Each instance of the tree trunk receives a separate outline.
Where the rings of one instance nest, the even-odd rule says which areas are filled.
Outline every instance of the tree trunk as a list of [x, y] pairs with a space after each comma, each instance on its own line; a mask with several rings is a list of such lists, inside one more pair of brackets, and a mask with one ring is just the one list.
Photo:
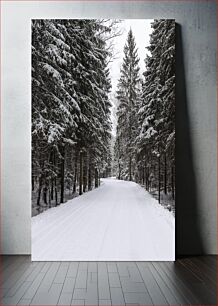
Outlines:
[[132, 181], [132, 159], [130, 156], [129, 163], [129, 181]]
[[51, 191], [50, 187], [48, 191], [49, 193], [48, 192], [49, 199], [49, 208], [51, 208]]
[[99, 187], [98, 186], [98, 172], [96, 167], [95, 169], [95, 188]]
[[61, 154], [62, 156], [60, 168], [60, 181], [61, 185], [60, 198], [60, 203], [64, 203], [64, 182], [65, 166], [65, 149], [63, 145], [61, 148]]
[[147, 173], [147, 187], [148, 193], [150, 190], [150, 177], [149, 179], [150, 175], [150, 169], [148, 166]]
[[143, 167], [143, 168], [142, 172], [143, 170], [142, 175], [142, 184], [145, 185], [145, 167]]
[[57, 207], [58, 203], [58, 199], [57, 186], [57, 181], [56, 177], [54, 181], [55, 185], [55, 189], [54, 187], [55, 195], [55, 204]]
[[[58, 204], [58, 200], [57, 187], [57, 178], [56, 175], [52, 181], [52, 188], [53, 186], [52, 195], [52, 201], [53, 199], [53, 195], [55, 195], [55, 206], [59, 205]], [[54, 150], [53, 160], [53, 164], [56, 169], [56, 155]]]
[[88, 161], [87, 152], [86, 155], [84, 157], [84, 162], [83, 177], [83, 192], [86, 192], [87, 185], [88, 175]]
[[77, 179], [78, 165], [77, 166], [78, 158], [78, 152], [76, 151], [75, 157], [74, 172], [74, 176], [73, 191], [73, 195], [76, 191]]
[[118, 162], [118, 178], [120, 181], [121, 177], [121, 171], [120, 162]]
[[[55, 177], [51, 179], [51, 200], [54, 200], [54, 186], [56, 178], [56, 175]], [[56, 155], [54, 150], [53, 153], [53, 158], [52, 160], [54, 169], [56, 169]]]
[[139, 168], [137, 172], [136, 170], [135, 177], [136, 184], [137, 183], [142, 184], [142, 168]]
[[35, 184], [33, 183], [35, 183], [34, 176], [32, 173], [32, 190], [33, 192], [35, 188]]
[[92, 171], [90, 163], [89, 162], [88, 173], [88, 190], [91, 190], [92, 188]]
[[171, 170], [171, 187], [173, 201], [175, 198], [175, 189], [174, 174], [174, 168], [172, 165]]
[[98, 170], [98, 186], [100, 186], [100, 170]]
[[40, 206], [41, 190], [42, 190], [42, 179], [40, 176], [39, 181], [39, 186], [38, 193], [37, 202], [37, 206]]
[[81, 151], [80, 153], [80, 172], [79, 187], [79, 195], [82, 195], [83, 191], [82, 192], [83, 180], [83, 156]]
[[149, 169], [150, 168], [146, 167], [145, 176], [145, 182], [146, 190], [149, 191]]
[[46, 187], [44, 187], [43, 190], [43, 199], [45, 204], [47, 205], [47, 192], [48, 188]]
[[167, 194], [167, 165], [166, 152], [164, 155], [164, 193]]
[[54, 181], [52, 178], [51, 185], [51, 200], [55, 199], [54, 198]]

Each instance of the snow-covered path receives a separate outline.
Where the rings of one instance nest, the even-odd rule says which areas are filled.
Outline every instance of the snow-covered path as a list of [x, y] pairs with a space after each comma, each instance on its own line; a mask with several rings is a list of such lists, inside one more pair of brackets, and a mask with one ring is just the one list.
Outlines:
[[174, 260], [175, 246], [175, 220], [171, 213], [158, 204], [143, 188], [133, 182], [121, 181], [112, 178], [102, 180], [102, 184], [99, 188], [84, 194], [65, 203], [55, 208], [52, 208], [37, 216], [32, 218], [32, 260], [47, 261], [55, 260], [53, 261], [65, 260], [69, 261], [78, 260], [93, 261], [102, 260], [114, 261], [121, 260], [129, 261], [144, 260]]

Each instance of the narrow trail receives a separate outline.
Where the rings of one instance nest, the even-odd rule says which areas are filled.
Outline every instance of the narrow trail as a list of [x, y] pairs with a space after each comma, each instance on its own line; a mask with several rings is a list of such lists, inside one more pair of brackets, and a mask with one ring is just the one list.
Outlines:
[[94, 261], [103, 260], [114, 261], [121, 260], [126, 261], [149, 260], [175, 260], [175, 220], [171, 213], [158, 204], [156, 200], [152, 198], [150, 194], [134, 182], [121, 181], [111, 178], [109, 179], [102, 179], [102, 185], [96, 189], [71, 200], [66, 203], [54, 208], [52, 208], [37, 216], [32, 218], [32, 260], [43, 261], [55, 261], [64, 260], [71, 261], [75, 260]]

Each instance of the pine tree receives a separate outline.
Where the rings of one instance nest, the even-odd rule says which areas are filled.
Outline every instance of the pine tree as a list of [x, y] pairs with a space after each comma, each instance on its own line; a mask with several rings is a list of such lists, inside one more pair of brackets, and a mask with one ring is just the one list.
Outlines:
[[119, 102], [117, 113], [118, 121], [117, 128], [117, 132], [115, 146], [115, 156], [119, 171], [118, 177], [124, 179], [133, 180], [135, 171], [134, 146], [134, 142], [136, 135], [137, 130], [136, 127], [137, 118], [136, 117], [138, 108], [139, 92], [140, 81], [139, 74], [139, 60], [136, 46], [134, 37], [131, 29], [130, 29], [125, 47], [124, 48], [124, 55], [123, 62], [121, 70], [121, 75], [118, 83], [117, 98]]
[[[139, 122], [141, 127], [138, 132], [137, 142], [138, 154], [137, 158], [146, 161], [145, 167], [146, 185], [147, 190], [150, 188], [158, 190], [158, 198], [160, 202], [161, 189], [167, 194], [169, 177], [171, 176], [171, 189], [173, 197], [174, 195], [174, 185], [175, 179], [174, 175], [175, 163], [174, 153], [175, 139], [175, 69], [174, 65], [175, 57], [175, 22], [172, 20], [155, 20], [152, 25], [153, 30], [151, 36], [149, 50], [151, 55], [147, 56], [146, 61], [146, 70], [144, 74], [143, 92], [141, 106], [138, 113]], [[171, 168], [171, 175], [169, 175], [169, 168]]]
[[[80, 109], [75, 98], [75, 94], [71, 76], [69, 69], [71, 65], [72, 57], [69, 46], [64, 35], [65, 29], [58, 21], [44, 20], [34, 20], [32, 24], [32, 130], [33, 164], [33, 175], [39, 178], [39, 188], [38, 205], [40, 200], [41, 188], [44, 188], [44, 201], [47, 205], [46, 196], [46, 192], [50, 189], [49, 186], [57, 182], [58, 175], [62, 183], [61, 193], [63, 196], [64, 151], [64, 142], [69, 130], [74, 131], [76, 126], [76, 122], [80, 113]], [[64, 202], [62, 197], [61, 202]]]
[[79, 190], [80, 194], [93, 187], [94, 181], [97, 188], [100, 178], [100, 167], [104, 171], [110, 163], [110, 150], [108, 150], [110, 142], [110, 109], [111, 105], [109, 100], [110, 84], [109, 72], [107, 66], [110, 53], [106, 45], [106, 36], [110, 35], [111, 25], [105, 25], [103, 21], [95, 20], [33, 20], [32, 27], [32, 166], [32, 180], [33, 192], [38, 189], [37, 202], [39, 206], [42, 195], [46, 206], [51, 206], [51, 202], [55, 200], [56, 204], [63, 203], [65, 199], [66, 188], [75, 194]]

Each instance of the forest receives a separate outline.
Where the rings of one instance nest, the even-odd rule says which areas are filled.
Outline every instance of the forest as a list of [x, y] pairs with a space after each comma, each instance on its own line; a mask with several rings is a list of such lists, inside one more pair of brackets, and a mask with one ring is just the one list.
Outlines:
[[124, 55], [116, 95], [118, 104], [117, 111], [117, 122], [115, 142], [112, 135], [111, 109], [112, 103], [110, 99], [111, 83], [109, 64], [113, 57], [111, 39], [118, 34], [116, 30], [117, 21], [109, 20], [32, 20], [32, 204], [39, 212], [65, 202], [73, 197], [100, 186], [100, 178], [115, 176], [121, 180], [134, 181], [144, 186], [148, 192], [156, 190], [160, 202], [161, 193], [169, 194], [175, 199], [175, 24], [174, 20], [155, 20], [152, 24], [152, 33], [150, 37], [149, 54], [145, 56], [145, 65], [143, 75], [140, 74], [139, 59], [134, 34], [130, 28], [124, 50]]
[[147, 47], [150, 53], [145, 60], [145, 69], [142, 80], [139, 71], [139, 58], [137, 54], [137, 49], [132, 31], [129, 31], [127, 42], [124, 48], [124, 57], [117, 92], [117, 98], [119, 102], [117, 113], [118, 120], [115, 147], [115, 162], [118, 178], [137, 182], [145, 186], [147, 191], [156, 191], [160, 203], [162, 191], [166, 196], [169, 192], [173, 200], [175, 197], [175, 24], [174, 20], [155, 20], [152, 25], [153, 32], [150, 36], [150, 45]]

